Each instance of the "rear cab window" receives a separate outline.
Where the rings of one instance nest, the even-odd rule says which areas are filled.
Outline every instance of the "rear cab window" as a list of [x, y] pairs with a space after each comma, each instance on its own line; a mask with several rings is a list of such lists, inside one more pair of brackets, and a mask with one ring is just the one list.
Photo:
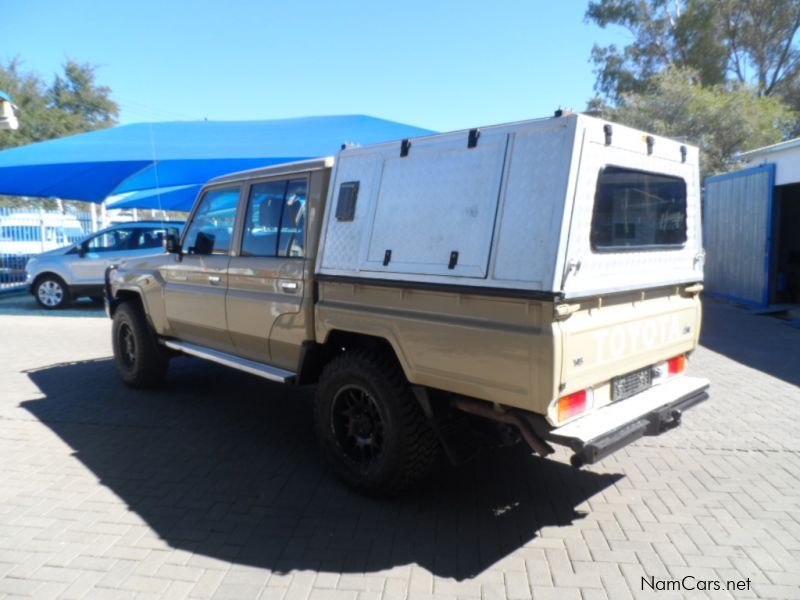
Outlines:
[[270, 257], [303, 258], [305, 254], [305, 218], [307, 199], [307, 179], [291, 179], [254, 184], [251, 188], [245, 223], [241, 255], [249, 257]]
[[594, 251], [614, 251], [683, 248], [687, 240], [687, 186], [685, 180], [678, 177], [607, 165], [600, 173], [598, 179], [591, 225], [591, 244]]

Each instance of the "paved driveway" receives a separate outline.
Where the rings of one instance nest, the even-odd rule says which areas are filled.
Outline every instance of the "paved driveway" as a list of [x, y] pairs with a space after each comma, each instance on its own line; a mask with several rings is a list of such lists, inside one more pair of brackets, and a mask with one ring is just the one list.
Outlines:
[[750, 580], [750, 591], [683, 592], [686, 597], [800, 597], [800, 331], [774, 319], [708, 301], [703, 346], [693, 356], [691, 371], [712, 378], [712, 400], [687, 413], [682, 427], [657, 438], [646, 438], [588, 469], [569, 468], [565, 451], [548, 461], [532, 458], [524, 446], [495, 452], [459, 468], [443, 467], [429, 483], [399, 500], [381, 503], [356, 496], [341, 486], [319, 459], [312, 436], [309, 391], [295, 391], [194, 359], [176, 359], [166, 387], [156, 392], [135, 392], [121, 386], [110, 360], [109, 322], [90, 305], [61, 317], [37, 312], [28, 298], [0, 298], [0, 597], [105, 598], [191, 597], [297, 599], [510, 598], [670, 598], [681, 594], [642, 590], [642, 576], [662, 581], [693, 576], [685, 582]]

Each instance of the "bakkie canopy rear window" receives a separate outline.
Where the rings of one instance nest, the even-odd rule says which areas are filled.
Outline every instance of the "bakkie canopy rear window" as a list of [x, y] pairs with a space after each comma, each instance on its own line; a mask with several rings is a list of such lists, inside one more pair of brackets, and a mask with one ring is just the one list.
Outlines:
[[687, 205], [687, 188], [685, 180], [676, 177], [610, 166], [602, 170], [598, 179], [591, 229], [591, 243], [594, 250], [629, 250], [655, 248], [681, 247], [687, 241], [686, 209]]

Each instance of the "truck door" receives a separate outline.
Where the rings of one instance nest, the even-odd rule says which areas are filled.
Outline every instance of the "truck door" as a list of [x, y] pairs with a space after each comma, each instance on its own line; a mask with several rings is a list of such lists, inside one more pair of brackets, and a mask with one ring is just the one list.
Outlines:
[[301, 310], [304, 293], [305, 239], [308, 184], [307, 176], [256, 181], [249, 188], [242, 229], [242, 241], [239, 253], [231, 258], [228, 270], [228, 289], [226, 307], [228, 327], [237, 355], [289, 369], [296, 369], [301, 344], [305, 335], [304, 314]]
[[182, 242], [183, 254], [179, 259], [163, 268], [166, 317], [170, 327], [177, 337], [189, 342], [227, 352], [232, 352], [232, 342], [227, 330], [225, 310], [225, 297], [227, 285], [227, 274], [233, 230], [240, 193], [240, 186], [209, 189], [199, 201], [187, 225]]

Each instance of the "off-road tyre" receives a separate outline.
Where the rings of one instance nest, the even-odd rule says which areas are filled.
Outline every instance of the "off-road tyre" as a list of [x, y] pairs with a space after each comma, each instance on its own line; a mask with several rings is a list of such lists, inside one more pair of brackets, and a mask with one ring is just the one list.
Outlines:
[[140, 305], [132, 301], [126, 301], [119, 305], [114, 313], [112, 327], [112, 344], [116, 366], [123, 381], [128, 385], [135, 388], [144, 388], [155, 387], [164, 381], [169, 365], [169, 354], [158, 342], [156, 336], [150, 327]]
[[72, 302], [72, 297], [68, 286], [61, 277], [54, 274], [45, 274], [38, 277], [34, 283], [33, 288], [33, 294], [39, 306], [47, 310], [54, 310], [66, 308]]
[[[314, 406], [314, 418], [316, 435], [323, 454], [338, 476], [348, 485], [360, 493], [371, 496], [386, 497], [395, 495], [413, 486], [429, 473], [439, 454], [439, 444], [403, 373], [392, 357], [362, 350], [353, 350], [335, 358], [324, 368], [317, 390]], [[368, 438], [374, 441], [380, 419], [381, 448], [370, 457], [353, 457], [361, 451], [352, 443], [357, 436], [344, 434], [350, 426], [343, 426], [348, 417], [342, 417], [343, 407], [362, 392], [375, 399], [367, 402], [371, 416], [365, 419], [364, 429], [372, 432], [372, 436], [359, 437], [361, 441]]]

